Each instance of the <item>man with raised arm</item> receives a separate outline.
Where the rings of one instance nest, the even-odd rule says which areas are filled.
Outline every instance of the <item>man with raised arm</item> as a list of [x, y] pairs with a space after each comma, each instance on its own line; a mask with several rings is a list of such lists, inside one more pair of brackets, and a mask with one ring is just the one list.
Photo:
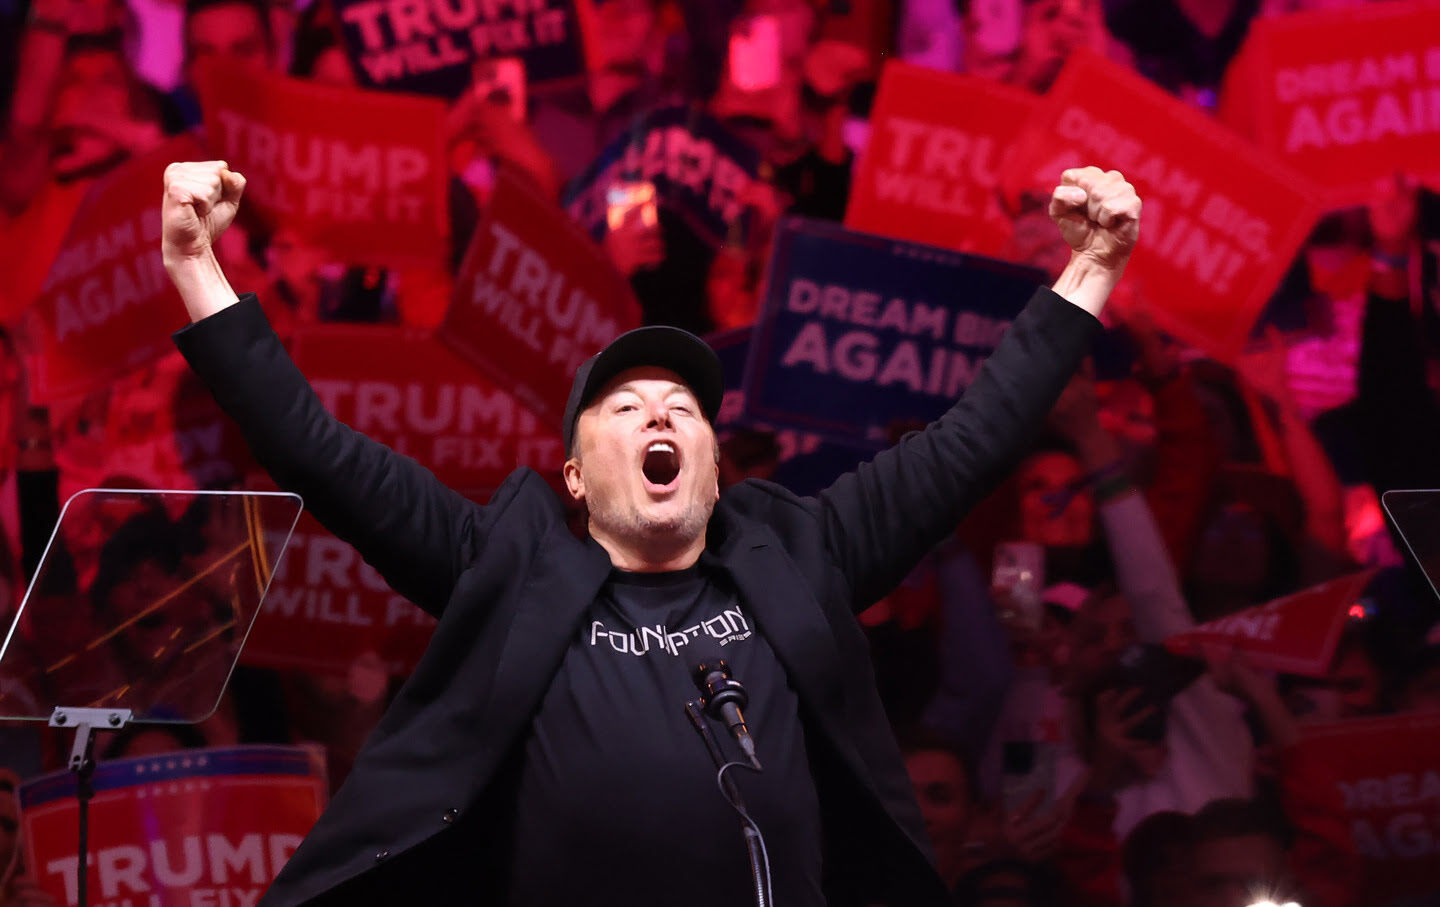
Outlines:
[[[766, 845], [775, 903], [787, 906], [948, 904], [903, 764], [884, 717], [855, 615], [888, 592], [1017, 461], [1088, 348], [1099, 314], [1137, 241], [1140, 201], [1120, 174], [1091, 168], [1065, 171], [1049, 209], [1074, 254], [1052, 291], [1040, 288], [967, 392], [945, 416], [811, 498], [751, 479], [719, 495], [714, 419], [721, 398], [720, 364], [702, 340], [677, 329], [650, 326], [623, 335], [577, 370], [563, 426], [566, 488], [588, 511], [588, 537], [577, 540], [549, 486], [529, 468], [517, 469], [483, 507], [449, 489], [418, 465], [330, 417], [274, 336], [254, 295], [236, 296], [210, 250], [235, 215], [245, 181], [222, 162], [173, 163], [166, 171], [162, 237], [165, 264], [195, 322], [175, 335], [181, 351], [243, 431], [257, 460], [339, 537], [354, 545], [397, 591], [440, 619], [429, 648], [359, 756], [352, 773], [262, 901], [266, 905], [745, 905], [755, 898], [740, 822], [717, 788], [715, 767], [684, 711], [697, 662], [722, 657], [749, 692], [746, 717], [764, 772], [732, 772]], [[713, 732], [730, 759], [744, 758], [718, 721]]]

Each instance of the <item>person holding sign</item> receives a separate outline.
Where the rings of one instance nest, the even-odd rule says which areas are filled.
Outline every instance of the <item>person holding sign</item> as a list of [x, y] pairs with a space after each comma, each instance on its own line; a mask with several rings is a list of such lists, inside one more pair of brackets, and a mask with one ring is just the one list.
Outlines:
[[[231, 289], [210, 249], [235, 216], [245, 184], [223, 161], [176, 163], [166, 169], [162, 243], [166, 267], [194, 323], [175, 334], [177, 344], [281, 487], [301, 495], [326, 528], [353, 544], [396, 590], [441, 620], [426, 654], [357, 760], [353, 772], [263, 900], [264, 904], [747, 904], [754, 891], [737, 823], [695, 729], [714, 723], [713, 736], [737, 762], [748, 740], [764, 770], [734, 777], [765, 840], [776, 902], [789, 905], [948, 904], [898, 748], [888, 730], [855, 615], [889, 592], [1013, 465], [1088, 350], [1097, 318], [1129, 260], [1142, 205], [1121, 174], [1089, 168], [1065, 171], [1049, 207], [1073, 255], [1053, 290], [1040, 289], [964, 396], [941, 418], [811, 498], [751, 479], [720, 493], [714, 423], [722, 392], [720, 361], [700, 339], [668, 326], [627, 332], [577, 369], [563, 424], [565, 484], [589, 521], [583, 540], [568, 532], [564, 508], [534, 471], [521, 467], [483, 507], [446, 488], [416, 463], [366, 438], [330, 416], [273, 334], [255, 297]], [[726, 662], [748, 691], [747, 728], [732, 741], [720, 724], [685, 716], [701, 663]]]

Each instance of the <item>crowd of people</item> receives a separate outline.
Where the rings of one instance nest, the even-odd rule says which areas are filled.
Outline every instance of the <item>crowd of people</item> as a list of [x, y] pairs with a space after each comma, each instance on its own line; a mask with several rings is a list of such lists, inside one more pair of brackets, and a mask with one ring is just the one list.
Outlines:
[[[1432, 348], [1438, 287], [1418, 284], [1425, 192], [1404, 174], [1376, 190], [1370, 206], [1327, 213], [1293, 267], [1306, 291], [1269, 310], [1239, 363], [1220, 364], [1171, 340], [1153, 326], [1142, 294], [1116, 300], [1107, 337], [1125, 352], [1126, 374], [1096, 364], [1074, 379], [1050, 417], [1045, 437], [1005, 483], [893, 594], [862, 615], [882, 696], [904, 752], [941, 872], [959, 904], [1241, 907], [1265, 899], [1321, 907], [1369, 906], [1361, 881], [1376, 852], [1355, 837], [1324, 749], [1306, 744], [1307, 726], [1440, 710], [1440, 629], [1433, 594], [1387, 525], [1378, 498], [1388, 490], [1440, 485], [1440, 393]], [[1227, 67], [1256, 18], [1362, 2], [1355, 0], [594, 0], [583, 85], [528, 95], [519, 117], [504, 92], [467, 92], [452, 102], [446, 128], [452, 183], [450, 274], [335, 261], [287, 230], [230, 229], [218, 251], [235, 288], [255, 291], [281, 335], [320, 321], [435, 325], [497, 172], [515, 173], [558, 203], [599, 153], [648, 111], [675, 103], [705, 110], [760, 156], [762, 181], [746, 200], [746, 225], [716, 247], [662, 208], [654, 221], [635, 210], [603, 235], [603, 252], [635, 290], [645, 320], [709, 333], [754, 321], [772, 228], [783, 213], [840, 221], [880, 65], [889, 56], [1043, 93], [1073, 50], [1087, 47], [1128, 65], [1197, 109], [1212, 111]], [[335, 12], [326, 0], [36, 0], [1, 7], [0, 314], [14, 325], [37, 297], [85, 192], [132, 156], [202, 123], [193, 77], [205, 60], [222, 59], [325, 84], [358, 85]], [[139, 488], [161, 483], [123, 442], [154, 414], [156, 394], [186, 381], [174, 357], [79, 399], [36, 407], [28, 397], [23, 343], [7, 332], [0, 350], [0, 508], [0, 633], [7, 629], [68, 493], [83, 487]], [[195, 727], [131, 730], [101, 744], [107, 758], [249, 742], [321, 742], [336, 787], [400, 681], [377, 658], [361, 657], [345, 676], [240, 666], [216, 714]], [[1223, 645], [1186, 659], [1166, 652], [1163, 641], [1197, 626], [1372, 567], [1323, 678], [1274, 674]], [[27, 724], [1, 723], [0, 836], [1, 906], [51, 903], [17, 867], [17, 779], [62, 766], [64, 740]], [[807, 447], [792, 434], [749, 425], [722, 440], [722, 481], [764, 477], [814, 487], [789, 461]], [[758, 91], [731, 78], [730, 36], [759, 16], [776, 25], [778, 72]], [[1013, 257], [1053, 271], [1058, 241], [1027, 243], [1019, 229]], [[997, 583], [991, 566], [1018, 555], [1040, 566], [1022, 583]], [[194, 487], [224, 487], [243, 478], [239, 462], [233, 476], [203, 476]], [[1404, 903], [1440, 903], [1440, 882]]]

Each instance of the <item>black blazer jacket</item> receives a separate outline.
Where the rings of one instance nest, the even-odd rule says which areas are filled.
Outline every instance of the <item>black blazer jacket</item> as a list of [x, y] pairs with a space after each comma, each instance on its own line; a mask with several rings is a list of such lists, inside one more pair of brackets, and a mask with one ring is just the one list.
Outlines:
[[[264, 897], [266, 907], [312, 904], [482, 904], [500, 901], [517, 756], [539, 704], [611, 566], [597, 542], [576, 539], [551, 488], [532, 469], [518, 468], [483, 507], [445, 487], [425, 468], [352, 430], [329, 414], [277, 340], [252, 293], [238, 303], [175, 334], [176, 344], [223, 408], [239, 424], [256, 458], [282, 488], [297, 493], [328, 530], [356, 547], [395, 590], [440, 620], [427, 650], [365, 745], [344, 785]], [[853, 616], [889, 592], [1017, 462], [1087, 350], [1098, 321], [1047, 289], [1039, 289], [965, 395], [942, 418], [861, 466], [816, 497], [799, 497], [774, 484], [748, 480], [722, 494], [708, 528], [705, 562], [728, 573], [796, 690], [822, 807], [827, 891], [832, 904], [947, 904], [907, 775], [875, 688], [866, 641]], [[643, 872], [645, 855], [636, 854], [618, 872]], [[565, 854], [556, 854], [556, 872], [565, 872]]]

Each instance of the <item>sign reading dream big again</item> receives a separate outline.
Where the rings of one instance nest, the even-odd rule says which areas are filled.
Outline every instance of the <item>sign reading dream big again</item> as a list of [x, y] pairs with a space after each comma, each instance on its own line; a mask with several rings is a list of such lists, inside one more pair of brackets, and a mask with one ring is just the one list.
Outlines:
[[1032, 268], [851, 231], [833, 225], [789, 217], [778, 225], [766, 286], [764, 309], [756, 325], [746, 370], [745, 407], [751, 419], [809, 430], [839, 442], [885, 442], [892, 425], [938, 419], [972, 382], [986, 359], [1045, 276]]

